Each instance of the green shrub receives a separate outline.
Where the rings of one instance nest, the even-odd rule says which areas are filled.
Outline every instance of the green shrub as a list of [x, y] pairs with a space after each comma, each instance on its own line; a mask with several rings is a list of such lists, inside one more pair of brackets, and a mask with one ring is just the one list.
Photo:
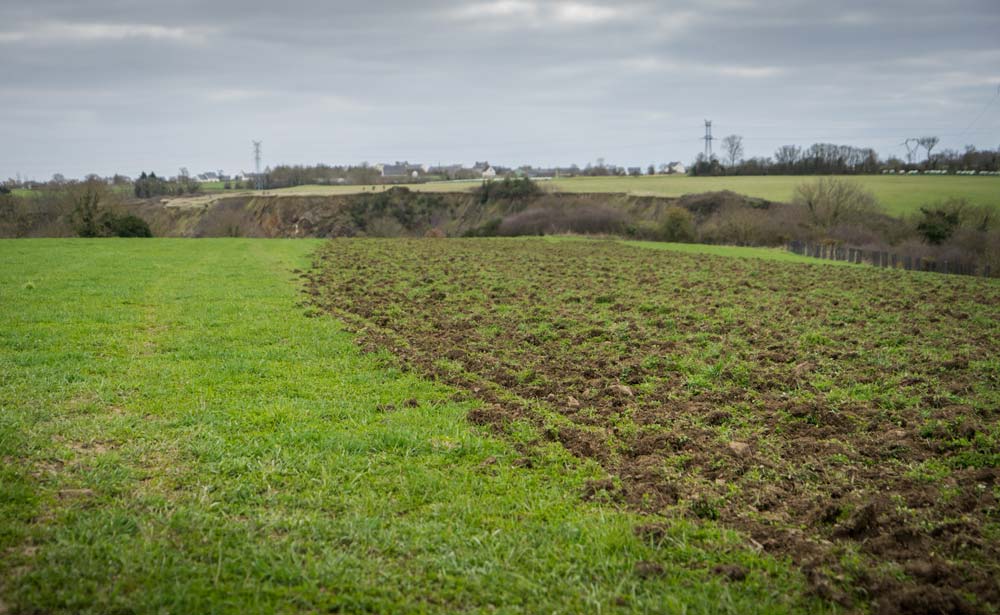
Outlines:
[[508, 177], [499, 182], [491, 181], [485, 181], [476, 189], [475, 193], [481, 204], [496, 200], [522, 200], [542, 194], [542, 189], [538, 184], [529, 178], [512, 179]]
[[147, 222], [137, 216], [129, 214], [118, 216], [106, 212], [102, 218], [102, 222], [108, 236], [127, 237], [148, 238], [153, 236], [150, 228]]
[[659, 227], [660, 237], [663, 241], [688, 243], [695, 241], [695, 227], [693, 215], [686, 209], [674, 206], [667, 209], [665, 216]]
[[497, 236], [501, 225], [503, 221], [501, 218], [494, 218], [478, 227], [466, 230], [463, 234], [464, 237], [490, 237]]
[[958, 227], [961, 220], [958, 211], [949, 211], [943, 208], [928, 209], [921, 207], [922, 217], [917, 225], [917, 230], [928, 244], [939, 245], [951, 237]]

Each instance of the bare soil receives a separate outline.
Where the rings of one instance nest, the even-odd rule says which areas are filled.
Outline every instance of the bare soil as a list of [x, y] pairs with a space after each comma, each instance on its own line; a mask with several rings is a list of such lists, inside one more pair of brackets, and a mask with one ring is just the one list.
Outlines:
[[[683, 515], [741, 530], [751, 545], [795, 560], [820, 595], [841, 604], [883, 613], [990, 613], [1000, 608], [1000, 426], [1000, 285], [992, 281], [890, 271], [789, 264], [641, 250], [606, 241], [477, 240], [332, 241], [319, 251], [313, 270], [303, 275], [309, 304], [346, 320], [368, 349], [388, 349], [415, 369], [449, 383], [484, 402], [468, 419], [503, 432], [517, 420], [536, 425], [539, 443], [551, 440], [606, 467], [608, 478], [588, 485], [582, 497], [620, 503], [650, 515], [650, 523], [635, 530], [653, 542], [663, 537], [656, 518]], [[640, 561], [636, 571], [651, 575], [658, 572]], [[739, 570], [718, 570], [718, 574], [739, 580]]]

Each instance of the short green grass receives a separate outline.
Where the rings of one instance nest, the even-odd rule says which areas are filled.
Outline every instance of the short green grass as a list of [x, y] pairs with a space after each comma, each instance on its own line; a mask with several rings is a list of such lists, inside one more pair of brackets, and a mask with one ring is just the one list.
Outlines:
[[[706, 244], [608, 239], [608, 241], [615, 241], [635, 247], [657, 250], [664, 250], [689, 254], [698, 254], [736, 258], [748, 258], [782, 262], [819, 265], [854, 266], [868, 266], [840, 261], [816, 258], [793, 253], [782, 248], [733, 246]], [[592, 237], [573, 235], [550, 235], [543, 237], [544, 241], [558, 242], [563, 241], [593, 241]]]
[[796, 254], [780, 248], [754, 247], [659, 242], [645, 241], [624, 241], [625, 244], [644, 248], [666, 250], [691, 254], [700, 254], [741, 258], [754, 258], [773, 261], [798, 263], [849, 266], [862, 266], [843, 261], [839, 261], [815, 258]]
[[226, 191], [225, 184], [227, 182], [219, 181], [210, 181], [208, 182], [203, 182], [199, 183], [201, 191], [209, 193], [214, 192], [221, 192]]
[[[727, 190], [750, 196], [776, 201], [790, 201], [797, 186], [804, 182], [815, 180], [815, 176], [690, 177], [684, 175], [665, 176], [611, 177], [584, 177], [564, 178], [542, 181], [542, 185], [552, 190], [583, 193], [621, 193], [675, 197], [712, 191]], [[963, 198], [974, 204], [1000, 207], [1000, 177], [958, 176], [892, 176], [870, 175], [845, 178], [857, 182], [875, 194], [887, 213], [898, 215], [917, 213], [920, 207], [954, 198]], [[350, 194], [372, 189], [372, 186], [300, 186], [271, 192], [277, 194]], [[463, 191], [473, 189], [479, 182], [434, 182], [406, 185], [409, 189], [427, 191]], [[382, 190], [388, 187], [378, 186], [375, 190]]]
[[[785, 564], [755, 553], [735, 534], [676, 518], [658, 545], [637, 539], [632, 528], [646, 519], [580, 498], [583, 483], [601, 471], [550, 446], [523, 467], [515, 447], [473, 427], [463, 419], [472, 402], [454, 402], [451, 390], [395, 368], [388, 354], [363, 355], [334, 319], [306, 314], [292, 269], [305, 267], [318, 242], [289, 240], [156, 240], [5, 240], [0, 247], [0, 612], [92, 613], [127, 612], [226, 613], [267, 612], [644, 612], [689, 613], [816, 612], [830, 608], [803, 595], [803, 577]], [[709, 571], [719, 563], [738, 563], [751, 571], [745, 582], [731, 582]], [[664, 572], [645, 578], [634, 569], [637, 561], [657, 562]]]

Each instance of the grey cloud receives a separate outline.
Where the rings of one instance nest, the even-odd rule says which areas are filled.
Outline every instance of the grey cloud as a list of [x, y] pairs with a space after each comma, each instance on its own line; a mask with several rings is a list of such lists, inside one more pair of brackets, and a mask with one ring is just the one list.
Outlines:
[[333, 163], [403, 159], [442, 162], [489, 159], [501, 163], [584, 163], [599, 156], [628, 165], [691, 158], [700, 150], [701, 119], [711, 117], [720, 133], [744, 133], [748, 155], [768, 155], [783, 141], [838, 140], [897, 153], [900, 137], [936, 130], [944, 147], [1000, 145], [1000, 117], [989, 113], [970, 131], [965, 128], [996, 90], [1000, 75], [1000, 7], [994, 0], [847, 2], [784, 0], [577, 1], [507, 0], [352, 3], [306, 0], [284, 2], [73, 0], [38, 0], [0, 6], [0, 176], [136, 172], [145, 167], [172, 174], [179, 167], [240, 169], [249, 165], [249, 140], [263, 139], [268, 162]]

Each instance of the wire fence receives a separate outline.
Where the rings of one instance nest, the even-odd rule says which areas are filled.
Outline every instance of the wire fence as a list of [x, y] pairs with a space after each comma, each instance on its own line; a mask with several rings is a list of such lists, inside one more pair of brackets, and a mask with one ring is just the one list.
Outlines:
[[811, 243], [800, 241], [792, 241], [786, 247], [788, 251], [800, 255], [823, 259], [870, 265], [883, 268], [897, 268], [907, 270], [931, 272], [946, 274], [991, 277], [993, 273], [989, 264], [985, 264], [963, 261], [952, 261], [930, 257], [915, 257], [908, 255], [901, 255], [885, 251], [860, 249], [844, 246], [821, 243]]

